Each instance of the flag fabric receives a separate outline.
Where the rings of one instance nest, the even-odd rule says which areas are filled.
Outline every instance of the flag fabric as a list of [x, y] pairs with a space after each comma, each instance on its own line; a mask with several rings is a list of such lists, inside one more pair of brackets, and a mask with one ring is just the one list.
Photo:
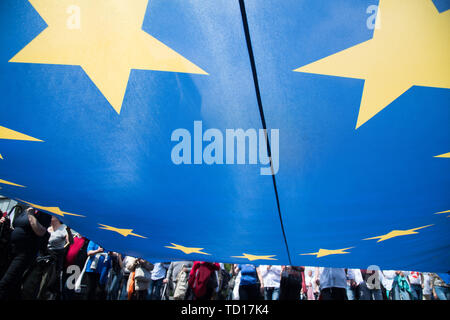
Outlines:
[[[372, 264], [384, 269], [447, 272], [450, 264], [449, 247], [450, 172], [449, 41], [450, 12], [445, 1], [411, 0], [349, 1], [289, 1], [74, 0], [9, 0], [0, 2], [0, 94], [0, 194], [55, 215], [66, 224], [108, 250], [120, 252], [152, 261], [193, 260], [217, 262], [368, 268]], [[270, 148], [272, 165], [263, 161]]]
[[448, 216], [450, 176], [450, 159], [438, 156], [448, 153], [450, 134], [446, 124], [450, 118], [449, 101], [450, 95], [448, 27], [450, 23], [450, 11], [439, 12], [432, 1], [398, 1], [382, 0], [377, 3], [370, 1], [285, 1], [281, 4], [276, 1], [246, 1], [249, 24], [267, 126], [281, 129], [280, 152], [282, 164], [276, 178], [286, 234], [294, 264], [316, 265], [319, 261], [325, 265], [346, 266], [378, 265], [381, 269], [420, 270], [437, 269], [448, 270], [450, 237]]

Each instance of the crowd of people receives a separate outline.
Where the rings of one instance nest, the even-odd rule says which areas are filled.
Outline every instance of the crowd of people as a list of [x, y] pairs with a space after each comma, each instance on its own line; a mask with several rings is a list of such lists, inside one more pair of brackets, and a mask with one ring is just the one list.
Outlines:
[[450, 300], [450, 285], [449, 274], [424, 273], [394, 270], [358, 269], [243, 264], [228, 264], [197, 261], [150, 262], [143, 259], [105, 250], [102, 246], [89, 240], [62, 223], [58, 218], [30, 207], [16, 205], [8, 212], [2, 213], [0, 223], [0, 300], [141, 300], [415, 300]]

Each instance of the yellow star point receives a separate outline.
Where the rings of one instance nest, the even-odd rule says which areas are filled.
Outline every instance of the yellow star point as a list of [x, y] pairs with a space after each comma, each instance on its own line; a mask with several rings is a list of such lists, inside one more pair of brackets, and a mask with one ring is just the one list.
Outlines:
[[378, 12], [380, 13], [382, 23], [380, 28], [374, 30], [374, 34], [372, 39], [349, 48], [297, 69], [293, 71], [361, 79], [365, 80], [356, 129], [369, 120], [414, 85], [443, 88], [450, 88], [450, 43], [448, 39], [448, 30], [450, 30], [450, 11], [439, 13], [431, 0], [380, 0]]
[[243, 254], [242, 256], [232, 256], [233, 258], [237, 258], [248, 259], [249, 261], [262, 260], [278, 260], [272, 257], [276, 257], [276, 255], [255, 255], [244, 253]]
[[450, 158], [450, 152], [447, 153], [435, 156], [437, 158]]
[[125, 237], [129, 236], [130, 235], [137, 237], [143, 238], [147, 238], [146, 237], [133, 233], [133, 229], [123, 229], [110, 226], [101, 224], [98, 224], [102, 227], [98, 227], [101, 229], [116, 232], [120, 234]]
[[53, 207], [43, 206], [31, 203], [23, 200], [17, 199], [18, 201], [23, 202], [28, 204], [32, 207], [36, 209], [37, 209], [50, 212], [57, 215], [64, 217], [66, 215], [82, 217], [86, 217], [85, 216], [68, 212], [63, 211], [58, 207]]
[[[13, 140], [32, 141], [34, 141], [43, 142], [43, 141], [32, 137], [13, 130], [0, 126], [0, 139]], [[0, 153], [0, 159], [4, 159], [2, 155]]]
[[25, 188], [25, 186], [11, 182], [4, 180], [0, 179], [0, 183], [3, 184], [5, 184], [13, 186]]
[[333, 250], [325, 249], [318, 249], [320, 250], [318, 252], [310, 253], [299, 254], [302, 255], [316, 255], [317, 258], [319, 258], [330, 255], [343, 254], [348, 254], [351, 252], [345, 252], [348, 250], [353, 248], [355, 247], [351, 247], [347, 248]]
[[[148, 0], [46, 0], [29, 0], [35, 9], [49, 26], [44, 30], [11, 59], [10, 62], [51, 64], [66, 65], [79, 65], [85, 72], [119, 115], [120, 113], [131, 69], [207, 74], [206, 72], [141, 29], [146, 11]], [[71, 17], [67, 12], [68, 8], [78, 7], [78, 24], [70, 24]]]
[[450, 213], [450, 210], [445, 210], [447, 211], [443, 211], [435, 213], [436, 214], [449, 213]]
[[407, 230], [394, 230], [386, 234], [374, 237], [363, 239], [364, 240], [369, 240], [380, 239], [376, 242], [381, 242], [386, 240], [391, 239], [396, 237], [409, 235], [418, 234], [417, 230], [418, 230], [432, 226], [434, 225], [432, 224], [420, 227]]
[[42, 142], [42, 140], [37, 139], [33, 137], [29, 136], [13, 130], [0, 126], [0, 139], [16, 140], [29, 141], [35, 141]]
[[186, 254], [199, 253], [197, 254], [211, 255], [208, 253], [202, 252], [201, 250], [205, 249], [203, 248], [186, 247], [181, 245], [180, 245], [172, 243], [171, 242], [172, 246], [166, 246], [164, 247], [176, 250], [179, 250]]

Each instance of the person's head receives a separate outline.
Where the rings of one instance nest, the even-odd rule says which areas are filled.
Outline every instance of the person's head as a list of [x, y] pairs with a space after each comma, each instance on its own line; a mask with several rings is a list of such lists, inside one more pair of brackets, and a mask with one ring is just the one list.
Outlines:
[[310, 268], [308, 271], [308, 276], [312, 277], [310, 276], [312, 276], [312, 271]]
[[56, 216], [52, 215], [51, 220], [51, 225], [53, 226], [57, 226], [61, 225], [61, 222]]

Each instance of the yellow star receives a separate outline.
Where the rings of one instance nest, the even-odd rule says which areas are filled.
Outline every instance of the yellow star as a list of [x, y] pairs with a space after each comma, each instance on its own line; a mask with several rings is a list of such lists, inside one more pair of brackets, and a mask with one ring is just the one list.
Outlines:
[[319, 249], [319, 251], [314, 253], [310, 253], [300, 254], [301, 255], [316, 255], [317, 258], [319, 258], [330, 255], [341, 254], [347, 254], [351, 252], [344, 252], [355, 247], [348, 247], [350, 248], [338, 249], [334, 250], [324, 249]]
[[372, 39], [302, 67], [293, 71], [362, 79], [365, 79], [363, 93], [356, 128], [360, 126], [370, 119], [414, 85], [444, 88], [450, 88], [450, 41], [448, 41], [450, 26], [450, 11], [439, 13], [431, 0], [380, 0], [379, 5], [381, 28], [374, 30], [374, 34]]
[[103, 227], [99, 227], [100, 229], [117, 232], [118, 233], [125, 237], [126, 237], [129, 235], [130, 235], [142, 238], [146, 238], [146, 237], [133, 233], [133, 229], [122, 229], [109, 226], [101, 224], [98, 224], [102, 226]]
[[187, 247], [180, 245], [172, 243], [171, 242], [172, 246], [164, 246], [167, 248], [178, 250], [179, 250], [185, 253], [186, 254], [197, 253], [199, 254], [210, 255], [210, 254], [200, 251], [204, 249], [205, 248], [199, 248]]
[[243, 252], [243, 256], [231, 256], [234, 258], [239, 258], [248, 259], [249, 261], [262, 260], [278, 260], [273, 258], [277, 255], [255, 255], [244, 253]]
[[450, 213], [450, 210], [445, 210], [447, 211], [443, 211], [435, 213], [436, 214], [449, 213]]
[[385, 241], [386, 240], [397, 237], [402, 236], [416, 234], [418, 234], [419, 233], [415, 231], [417, 230], [433, 226], [433, 224], [429, 225], [407, 230], [394, 230], [384, 235], [374, 237], [363, 239], [364, 240], [368, 240], [379, 239], [377, 242]]
[[[166, 71], [203, 74], [207, 73], [141, 29], [146, 11], [148, 0], [45, 0], [28, 0], [49, 26], [9, 61], [11, 62], [34, 63], [68, 65], [80, 65], [85, 72], [116, 111], [120, 113], [131, 69]], [[78, 8], [71, 14], [66, 13], [72, 8]]]
[[450, 158], [450, 152], [443, 154], [435, 156], [435, 157], [440, 158]]
[[35, 204], [28, 202], [23, 200], [17, 199], [18, 201], [23, 202], [28, 204], [32, 207], [40, 210], [47, 211], [60, 216], [68, 215], [72, 216], [85, 217], [85, 216], [77, 214], [66, 212], [59, 209], [61, 208], [57, 207], [48, 207]]
[[[41, 142], [43, 141], [32, 137], [13, 130], [0, 126], [0, 139], [14, 140], [31, 141], [37, 141]], [[2, 155], [0, 153], [0, 159], [2, 160], [4, 159]]]
[[21, 187], [25, 188], [25, 186], [18, 184], [14, 183], [4, 180], [0, 179], [0, 183], [14, 186]]
[[0, 126], [0, 139], [18, 140], [27, 141], [37, 141], [41, 142], [43, 141], [32, 137], [13, 130]]

